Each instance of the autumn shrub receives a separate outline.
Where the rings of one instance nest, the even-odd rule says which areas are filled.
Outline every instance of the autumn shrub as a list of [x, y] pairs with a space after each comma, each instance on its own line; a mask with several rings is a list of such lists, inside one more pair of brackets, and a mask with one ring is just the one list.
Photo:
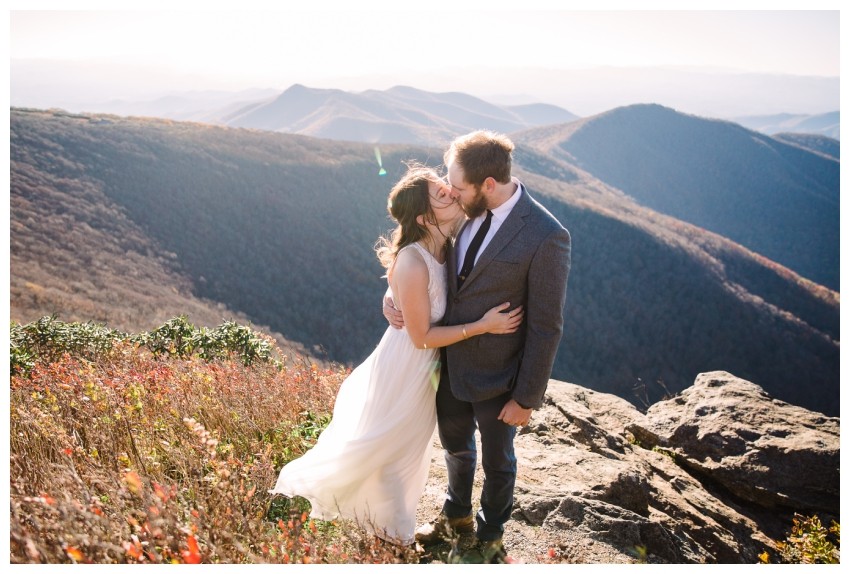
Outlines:
[[[806, 516], [795, 514], [790, 535], [783, 541], [774, 543], [779, 562], [794, 564], [840, 564], [840, 525], [833, 520], [829, 528], [823, 525], [818, 515]], [[770, 556], [767, 552], [761, 555], [762, 562], [770, 562]]]
[[283, 364], [258, 360], [247, 366], [238, 354], [215, 358], [155, 352], [126, 338], [116, 338], [103, 354], [63, 352], [58, 358], [43, 342], [29, 369], [10, 377], [10, 562], [17, 563], [189, 563], [394, 562], [415, 560], [410, 552], [384, 544], [354, 525], [310, 520], [305, 504], [283, 506], [266, 491], [273, 486], [282, 465], [308, 450], [329, 420], [336, 391], [348, 370], [341, 368], [321, 368], [302, 358]]

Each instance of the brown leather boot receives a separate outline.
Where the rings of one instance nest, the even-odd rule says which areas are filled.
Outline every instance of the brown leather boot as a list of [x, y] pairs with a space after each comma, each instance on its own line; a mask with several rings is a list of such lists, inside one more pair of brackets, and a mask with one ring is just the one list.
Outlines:
[[472, 514], [465, 517], [455, 518], [450, 518], [441, 513], [440, 515], [432, 521], [417, 528], [415, 532], [415, 537], [416, 541], [423, 545], [428, 545], [438, 543], [450, 539], [454, 536], [461, 533], [468, 533], [474, 531], [474, 519]]

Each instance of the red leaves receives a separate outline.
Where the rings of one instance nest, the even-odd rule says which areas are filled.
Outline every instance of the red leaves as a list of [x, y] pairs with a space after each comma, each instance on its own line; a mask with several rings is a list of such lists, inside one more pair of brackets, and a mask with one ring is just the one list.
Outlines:
[[154, 482], [153, 485], [154, 492], [160, 499], [164, 503], [168, 502], [168, 501], [171, 496], [159, 483]]
[[45, 494], [41, 495], [43, 496], [37, 497], [23, 497], [22, 501], [29, 502], [36, 502], [44, 504], [50, 506], [54, 505], [56, 501], [51, 497]]
[[128, 556], [132, 558], [137, 561], [143, 561], [144, 557], [143, 550], [141, 544], [135, 535], [132, 537], [134, 541], [130, 542], [124, 541], [122, 545], [126, 552]]
[[65, 549], [66, 554], [75, 562], [78, 563], [82, 562], [86, 562], [86, 559], [82, 552], [77, 548], [72, 546], [67, 546]]
[[199, 548], [195, 535], [189, 534], [186, 539], [187, 549], [181, 553], [183, 559], [186, 564], [197, 564], [201, 563], [201, 557]]

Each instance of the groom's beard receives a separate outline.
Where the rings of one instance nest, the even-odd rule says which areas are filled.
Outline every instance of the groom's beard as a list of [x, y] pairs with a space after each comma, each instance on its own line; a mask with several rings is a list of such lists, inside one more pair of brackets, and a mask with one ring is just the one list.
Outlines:
[[471, 201], [468, 204], [460, 203], [462, 209], [469, 219], [475, 219], [486, 211], [487, 208], [486, 203], [486, 199], [479, 186], [475, 188], [475, 194]]

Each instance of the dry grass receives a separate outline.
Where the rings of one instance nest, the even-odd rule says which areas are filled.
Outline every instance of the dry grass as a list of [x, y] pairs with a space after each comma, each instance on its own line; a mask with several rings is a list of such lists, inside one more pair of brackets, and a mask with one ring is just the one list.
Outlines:
[[108, 355], [89, 361], [64, 355], [61, 359], [36, 365], [29, 376], [11, 377], [10, 428], [10, 563], [306, 563], [384, 563], [416, 560], [410, 552], [386, 545], [352, 525], [309, 520], [302, 505], [286, 505], [268, 495], [282, 465], [310, 447], [331, 411], [335, 393], [347, 373], [342, 369], [322, 369], [303, 360], [279, 369], [270, 364], [243, 365], [237, 360], [158, 358], [143, 349], [122, 342]]

